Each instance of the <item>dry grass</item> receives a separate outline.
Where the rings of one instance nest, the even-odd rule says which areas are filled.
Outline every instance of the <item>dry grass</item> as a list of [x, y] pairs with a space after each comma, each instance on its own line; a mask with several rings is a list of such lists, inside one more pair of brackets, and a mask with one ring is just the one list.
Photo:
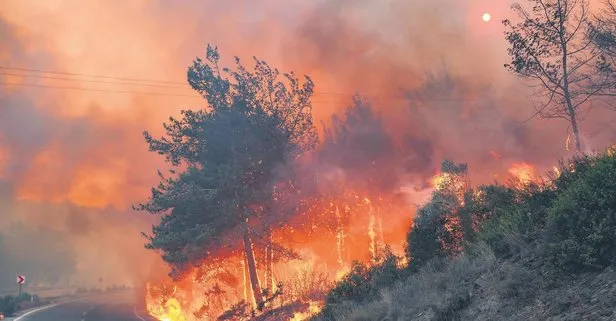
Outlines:
[[376, 320], [459, 320], [461, 311], [469, 305], [472, 298], [475, 285], [474, 281], [496, 268], [496, 259], [489, 247], [481, 245], [476, 248], [472, 257], [467, 255], [461, 257], [447, 264], [442, 262], [433, 262], [424, 267], [421, 271], [411, 276], [405, 281], [390, 289], [384, 289], [381, 300], [360, 306], [349, 304], [337, 308], [335, 312], [335, 320], [351, 320], [355, 321]]
[[312, 267], [306, 267], [293, 274], [291, 277], [283, 282], [284, 290], [282, 297], [283, 303], [288, 303], [297, 300], [305, 300], [319, 301], [324, 299], [327, 292], [332, 286], [333, 284], [329, 275], [325, 272]]
[[466, 255], [451, 261], [432, 262], [419, 272], [400, 282], [392, 288], [384, 289], [380, 300], [360, 305], [347, 302], [335, 307], [333, 311], [335, 321], [394, 321], [403, 320], [434, 321], [457, 321], [468, 320], [481, 321], [504, 320], [549, 320], [553, 321], [571, 320], [616, 320], [616, 271], [609, 269], [600, 273], [591, 273], [571, 278], [565, 282], [557, 284], [547, 284], [541, 272], [543, 262], [536, 260], [539, 248], [526, 245], [521, 247], [521, 252], [527, 254], [512, 260], [498, 260], [487, 246], [481, 245], [473, 250], [473, 255]]

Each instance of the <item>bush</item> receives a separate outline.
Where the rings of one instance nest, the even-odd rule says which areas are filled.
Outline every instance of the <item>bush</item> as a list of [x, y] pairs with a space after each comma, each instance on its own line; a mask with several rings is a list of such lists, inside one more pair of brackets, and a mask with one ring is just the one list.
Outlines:
[[18, 309], [18, 303], [15, 297], [11, 296], [4, 296], [6, 297], [0, 299], [0, 312], [1, 312], [6, 316], [12, 316]]
[[[520, 252], [520, 246], [525, 243], [530, 243], [540, 239], [545, 228], [548, 212], [556, 197], [552, 184], [534, 184], [534, 183], [509, 190], [515, 195], [513, 200], [505, 202], [490, 201], [492, 216], [481, 223], [478, 240], [488, 244], [497, 256], [506, 258]], [[503, 198], [497, 194], [487, 194], [486, 197], [497, 196], [497, 200]]]
[[479, 277], [488, 273], [495, 268], [497, 261], [490, 249], [483, 244], [473, 245], [472, 254], [467, 254], [442, 262], [437, 262], [441, 266], [435, 267], [432, 261], [427, 264], [418, 272], [410, 274], [405, 280], [383, 290], [380, 298], [371, 302], [353, 303], [334, 307], [330, 312], [331, 318], [318, 318], [314, 320], [344, 320], [353, 321], [384, 320], [461, 320], [464, 310], [471, 302], [472, 298], [471, 294], [475, 291], [475, 282]]
[[461, 242], [461, 238], [456, 235], [462, 232], [459, 226], [451, 221], [457, 218], [456, 213], [459, 208], [459, 202], [455, 195], [438, 191], [434, 193], [433, 198], [428, 204], [419, 209], [412, 228], [407, 235], [407, 244], [406, 253], [409, 263], [409, 270], [416, 271], [432, 260], [449, 256], [457, 253], [460, 248]]
[[27, 293], [23, 292], [25, 293], [22, 293], [18, 296], [16, 298], [17, 302], [29, 302], [33, 300], [33, 296], [31, 294]]
[[564, 272], [575, 273], [602, 269], [616, 262], [616, 156], [607, 154], [592, 160], [585, 159], [574, 162], [574, 172], [566, 176], [576, 176], [576, 180], [568, 180], [566, 188], [558, 192], [558, 196], [549, 212], [548, 221], [548, 243], [546, 251], [548, 264], [548, 272], [554, 275]]
[[370, 267], [358, 262], [354, 262], [349, 273], [332, 288], [327, 295], [326, 300], [326, 304], [322, 312], [320, 317], [328, 320], [333, 318], [332, 314], [333, 310], [338, 306], [351, 303], [363, 303], [378, 300], [381, 296], [381, 292], [384, 288], [392, 286], [405, 275], [405, 271], [399, 267], [399, 258], [392, 254], [389, 248], [386, 248], [383, 254], [379, 259], [380, 263]]

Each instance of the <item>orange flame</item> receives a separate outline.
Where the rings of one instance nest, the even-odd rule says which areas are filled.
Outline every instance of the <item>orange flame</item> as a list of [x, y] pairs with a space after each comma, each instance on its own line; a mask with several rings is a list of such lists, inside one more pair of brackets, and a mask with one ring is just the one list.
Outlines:
[[[154, 317], [161, 321], [186, 321], [181, 305], [178, 299], [174, 297], [165, 298], [164, 294], [158, 297], [152, 294], [153, 291], [152, 286], [148, 283], [146, 286], [146, 304], [147, 310], [150, 316]], [[174, 287], [173, 294], [176, 290]]]
[[322, 305], [320, 302], [316, 301], [311, 301], [307, 304], [309, 304], [308, 311], [304, 312], [295, 313], [291, 319], [289, 320], [292, 321], [302, 321], [307, 320], [311, 317], [319, 313], [322, 309]]
[[514, 177], [524, 184], [528, 184], [532, 182], [537, 181], [538, 178], [536, 174], [536, 169], [534, 165], [524, 162], [516, 163], [511, 166], [508, 170], [509, 174]]

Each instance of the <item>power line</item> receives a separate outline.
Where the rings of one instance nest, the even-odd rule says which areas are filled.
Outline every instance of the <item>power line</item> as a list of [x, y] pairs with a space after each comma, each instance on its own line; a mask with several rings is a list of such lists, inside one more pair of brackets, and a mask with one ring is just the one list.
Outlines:
[[201, 96], [195, 95], [170, 94], [165, 93], [149, 92], [141, 92], [118, 90], [112, 90], [92, 88], [71, 87], [65, 86], [52, 86], [36, 84], [16, 83], [4, 82], [0, 82], [0, 84], [7, 85], [12, 85], [29, 87], [46, 88], [56, 89], [75, 90], [87, 91], [102, 92], [112, 93], [135, 94], [149, 95], [166, 96], [186, 97], [195, 98], [202, 98]]
[[149, 84], [145, 84], [125, 82], [120, 82], [99, 80], [85, 79], [78, 79], [67, 77], [57, 77], [51, 76], [33, 75], [13, 73], [0, 72], [0, 75], [17, 76], [29, 78], [37, 78], [44, 79], [63, 80], [96, 83], [115, 84], [119, 85], [138, 86], [152, 87], [167, 88], [181, 88], [188, 89], [187, 84], [183, 86], [176, 85], [176, 86], [163, 85]]
[[[52, 89], [84, 91], [109, 93], [128, 94], [149, 95], [162, 96], [183, 97], [203, 99], [203, 97], [199, 95], [179, 94], [155, 92], [144, 92], [125, 90], [102, 89], [98, 88], [88, 88], [64, 86], [56, 86], [27, 83], [20, 83], [4, 82], [0, 81], [0, 84], [27, 87]], [[370, 99], [367, 101], [374, 106], [378, 106], [384, 103], [397, 101], [402, 102], [408, 102], [407, 98], [399, 97], [378, 97], [362, 96]], [[474, 99], [466, 99], [444, 98], [442, 99], [425, 99], [421, 102], [463, 102], [470, 103], [479, 101]], [[328, 104], [335, 103], [332, 101], [312, 100], [313, 103], [324, 104]], [[348, 105], [349, 103], [340, 102], [341, 104]], [[319, 98], [319, 96], [315, 94], [313, 97]], [[347, 97], [351, 97], [353, 95], [348, 95]]]
[[96, 78], [111, 79], [116, 80], [133, 81], [150, 82], [155, 83], [178, 84], [185, 85], [185, 82], [168, 81], [147, 79], [141, 78], [136, 78], [120, 77], [101, 75], [96, 75], [80, 73], [64, 72], [60, 71], [42, 70], [38, 69], [18, 68], [12, 67], [0, 66], [0, 69], [21, 71], [42, 73], [66, 75]]
[[[142, 86], [166, 88], [189, 88], [187, 82], [167, 81], [141, 78], [121, 77], [70, 72], [46, 70], [23, 68], [0, 66], [0, 69], [11, 71], [32, 72], [37, 73], [62, 75], [75, 76], [113, 80], [118, 80], [134, 82], [142, 82], [157, 83], [162, 85], [132, 83], [97, 80], [87, 79], [82, 79], [66, 77], [49, 76], [43, 75], [21, 74], [6, 72], [0, 72], [0, 74], [15, 76], [20, 76], [30, 78], [36, 78], [57, 80], [78, 81], [97, 83], [105, 83], [110, 84]], [[342, 98], [351, 97], [355, 94], [347, 93], [317, 92], [312, 93], [314, 97], [319, 96], [340, 97]], [[394, 99], [399, 100], [406, 100], [406, 97], [387, 97], [379, 95], [364, 94], [360, 96], [376, 100], [390, 100]], [[42, 85], [37, 85], [37, 87], [42, 87]]]

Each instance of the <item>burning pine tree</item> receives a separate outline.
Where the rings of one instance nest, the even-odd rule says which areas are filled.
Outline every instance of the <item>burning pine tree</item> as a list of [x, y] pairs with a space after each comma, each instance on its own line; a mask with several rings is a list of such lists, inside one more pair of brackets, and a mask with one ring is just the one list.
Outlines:
[[208, 46], [206, 60], [197, 59], [188, 71], [189, 84], [207, 100], [209, 109], [194, 111], [183, 111], [181, 120], [171, 118], [165, 126], [167, 137], [155, 138], [146, 131], [145, 136], [151, 150], [163, 155], [174, 168], [170, 173], [175, 177], [167, 178], [161, 174], [161, 183], [153, 189], [150, 200], [136, 208], [155, 214], [164, 214], [159, 225], [153, 227], [147, 247], [161, 252], [165, 261], [173, 267], [173, 276], [180, 278], [184, 272], [210, 258], [223, 258], [243, 254], [254, 303], [260, 311], [266, 302], [258, 275], [255, 244], [265, 244], [268, 258], [272, 258], [271, 225], [277, 213], [271, 210], [275, 197], [276, 169], [315, 146], [316, 134], [312, 121], [311, 100], [314, 84], [307, 76], [303, 84], [292, 74], [284, 74], [285, 81], [281, 81], [279, 71], [256, 59], [255, 71], [248, 71], [236, 57], [236, 70], [220, 69], [218, 49]]

